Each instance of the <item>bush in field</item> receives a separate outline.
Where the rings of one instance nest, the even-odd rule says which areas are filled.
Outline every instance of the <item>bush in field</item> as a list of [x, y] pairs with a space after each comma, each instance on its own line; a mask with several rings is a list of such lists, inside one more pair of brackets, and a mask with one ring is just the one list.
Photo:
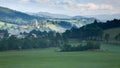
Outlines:
[[115, 36], [115, 40], [118, 41], [120, 41], [120, 32], [119, 34]]
[[87, 42], [86, 48], [89, 49], [100, 49], [100, 43], [98, 42]]
[[89, 50], [100, 49], [100, 43], [98, 42], [87, 42], [87, 44], [83, 45], [84, 44], [77, 45], [79, 46], [74, 46], [67, 44], [66, 44], [61, 47], [61, 51], [82, 51]]
[[61, 51], [71, 51], [72, 49], [71, 45], [67, 44], [65, 44], [61, 47]]

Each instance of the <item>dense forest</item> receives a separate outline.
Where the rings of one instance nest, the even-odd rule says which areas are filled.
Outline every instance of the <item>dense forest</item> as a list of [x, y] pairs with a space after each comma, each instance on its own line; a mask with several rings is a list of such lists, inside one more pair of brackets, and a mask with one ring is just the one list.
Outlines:
[[120, 27], [120, 20], [114, 19], [115, 20], [105, 22], [104, 24], [104, 22], [100, 22], [94, 21], [95, 22], [84, 26], [80, 28], [72, 28], [71, 30], [67, 30], [67, 31], [63, 33], [63, 36], [66, 38], [73, 39], [71, 38], [75, 39], [86, 40], [102, 40], [103, 32], [104, 30], [109, 29]]

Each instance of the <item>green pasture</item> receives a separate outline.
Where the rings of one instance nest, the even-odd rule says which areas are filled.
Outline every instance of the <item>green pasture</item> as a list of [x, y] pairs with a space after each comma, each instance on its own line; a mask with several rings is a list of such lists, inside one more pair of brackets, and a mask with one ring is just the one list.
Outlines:
[[88, 51], [72, 52], [57, 52], [58, 48], [54, 48], [40, 49], [34, 49], [18, 51], [12, 51], [0, 52], [0, 68], [120, 68], [120, 46], [111, 45], [107, 45], [105, 44], [101, 46], [101, 50], [92, 51]]

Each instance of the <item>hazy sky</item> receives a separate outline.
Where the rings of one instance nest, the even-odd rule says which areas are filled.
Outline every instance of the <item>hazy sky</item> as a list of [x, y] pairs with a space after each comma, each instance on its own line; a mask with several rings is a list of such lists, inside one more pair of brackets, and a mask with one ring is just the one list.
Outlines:
[[111, 14], [120, 13], [120, 0], [0, 0], [0, 6], [2, 6], [10, 8], [18, 11], [27, 12], [47, 12], [56, 13], [70, 15], [89, 15], [104, 14]]

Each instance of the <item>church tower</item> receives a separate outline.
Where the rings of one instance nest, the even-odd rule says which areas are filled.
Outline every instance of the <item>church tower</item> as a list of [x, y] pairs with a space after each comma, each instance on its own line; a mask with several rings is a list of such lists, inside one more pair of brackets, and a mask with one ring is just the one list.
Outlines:
[[35, 28], [39, 29], [39, 25], [37, 20], [36, 18], [35, 24]]

